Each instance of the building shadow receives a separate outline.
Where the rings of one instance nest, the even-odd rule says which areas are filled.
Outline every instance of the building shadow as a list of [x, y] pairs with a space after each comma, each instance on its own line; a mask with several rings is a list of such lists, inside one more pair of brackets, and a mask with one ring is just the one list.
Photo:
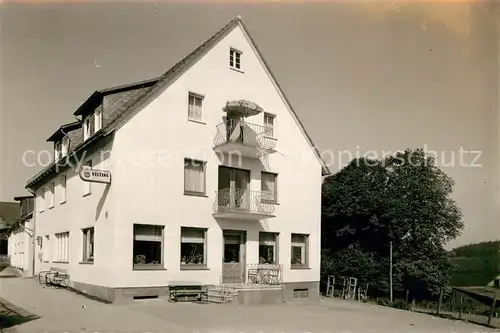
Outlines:
[[35, 320], [42, 318], [35, 314], [29, 313], [2, 299], [0, 299], [0, 332], [3, 332], [3, 330]]

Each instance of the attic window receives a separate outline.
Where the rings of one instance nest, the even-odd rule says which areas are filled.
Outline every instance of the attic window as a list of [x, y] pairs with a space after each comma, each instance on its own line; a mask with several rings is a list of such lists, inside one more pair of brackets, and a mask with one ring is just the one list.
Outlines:
[[83, 139], [84, 141], [88, 139], [90, 136], [90, 129], [91, 131], [90, 124], [90, 117], [88, 117], [84, 120], [83, 127]]
[[94, 123], [95, 121], [94, 128], [94, 132], [95, 132], [99, 131], [102, 127], [102, 110], [101, 108], [97, 108], [95, 112]]
[[239, 51], [232, 48], [231, 47], [229, 54], [229, 62], [230, 68], [238, 70], [241, 70], [241, 58], [242, 52]]
[[62, 156], [62, 149], [61, 142], [59, 141], [55, 143], [54, 148], [55, 161], [59, 160]]
[[63, 157], [67, 155], [69, 150], [69, 137], [65, 136], [64, 136], [62, 140], [61, 157]]

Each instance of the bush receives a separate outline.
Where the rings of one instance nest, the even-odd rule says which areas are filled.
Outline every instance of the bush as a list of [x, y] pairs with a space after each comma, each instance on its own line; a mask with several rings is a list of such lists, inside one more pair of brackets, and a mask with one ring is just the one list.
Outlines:
[[377, 298], [376, 302], [378, 305], [385, 306], [391, 306], [391, 304], [389, 300], [390, 299], [384, 298]]
[[395, 300], [391, 303], [389, 299], [385, 298], [378, 298], [376, 302], [378, 305], [391, 307], [399, 309], [408, 310], [412, 309], [411, 308], [410, 306], [405, 300], [401, 299], [397, 299]]
[[410, 310], [410, 307], [408, 303], [404, 300], [400, 299], [395, 299], [397, 300], [394, 300], [391, 306], [394, 308], [406, 310]]

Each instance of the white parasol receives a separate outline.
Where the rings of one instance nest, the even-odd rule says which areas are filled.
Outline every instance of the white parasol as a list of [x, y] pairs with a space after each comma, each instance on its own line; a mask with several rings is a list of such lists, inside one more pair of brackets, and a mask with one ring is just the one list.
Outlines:
[[256, 115], [264, 111], [263, 108], [258, 105], [254, 102], [246, 100], [237, 100], [235, 101], [231, 101], [227, 102], [225, 108], [224, 106], [223, 111], [229, 114], [238, 116], [245, 117]]

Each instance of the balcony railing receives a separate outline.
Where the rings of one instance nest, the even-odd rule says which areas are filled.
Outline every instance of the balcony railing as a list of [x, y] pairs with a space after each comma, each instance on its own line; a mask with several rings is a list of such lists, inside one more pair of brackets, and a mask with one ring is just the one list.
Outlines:
[[282, 285], [282, 264], [247, 264], [247, 271], [248, 277], [247, 282], [248, 284], [265, 285]]
[[260, 125], [249, 123], [241, 119], [228, 119], [226, 122], [222, 123], [217, 126], [217, 133], [214, 142], [214, 146], [220, 146], [229, 143], [236, 143], [251, 146], [265, 150], [274, 150], [277, 141], [274, 137], [274, 129]]
[[263, 200], [267, 194], [263, 192], [243, 189], [231, 189], [227, 188], [216, 191], [216, 200], [214, 206], [214, 215], [237, 214], [258, 215], [262, 217], [272, 217], [274, 212], [275, 206], [273, 203]]

